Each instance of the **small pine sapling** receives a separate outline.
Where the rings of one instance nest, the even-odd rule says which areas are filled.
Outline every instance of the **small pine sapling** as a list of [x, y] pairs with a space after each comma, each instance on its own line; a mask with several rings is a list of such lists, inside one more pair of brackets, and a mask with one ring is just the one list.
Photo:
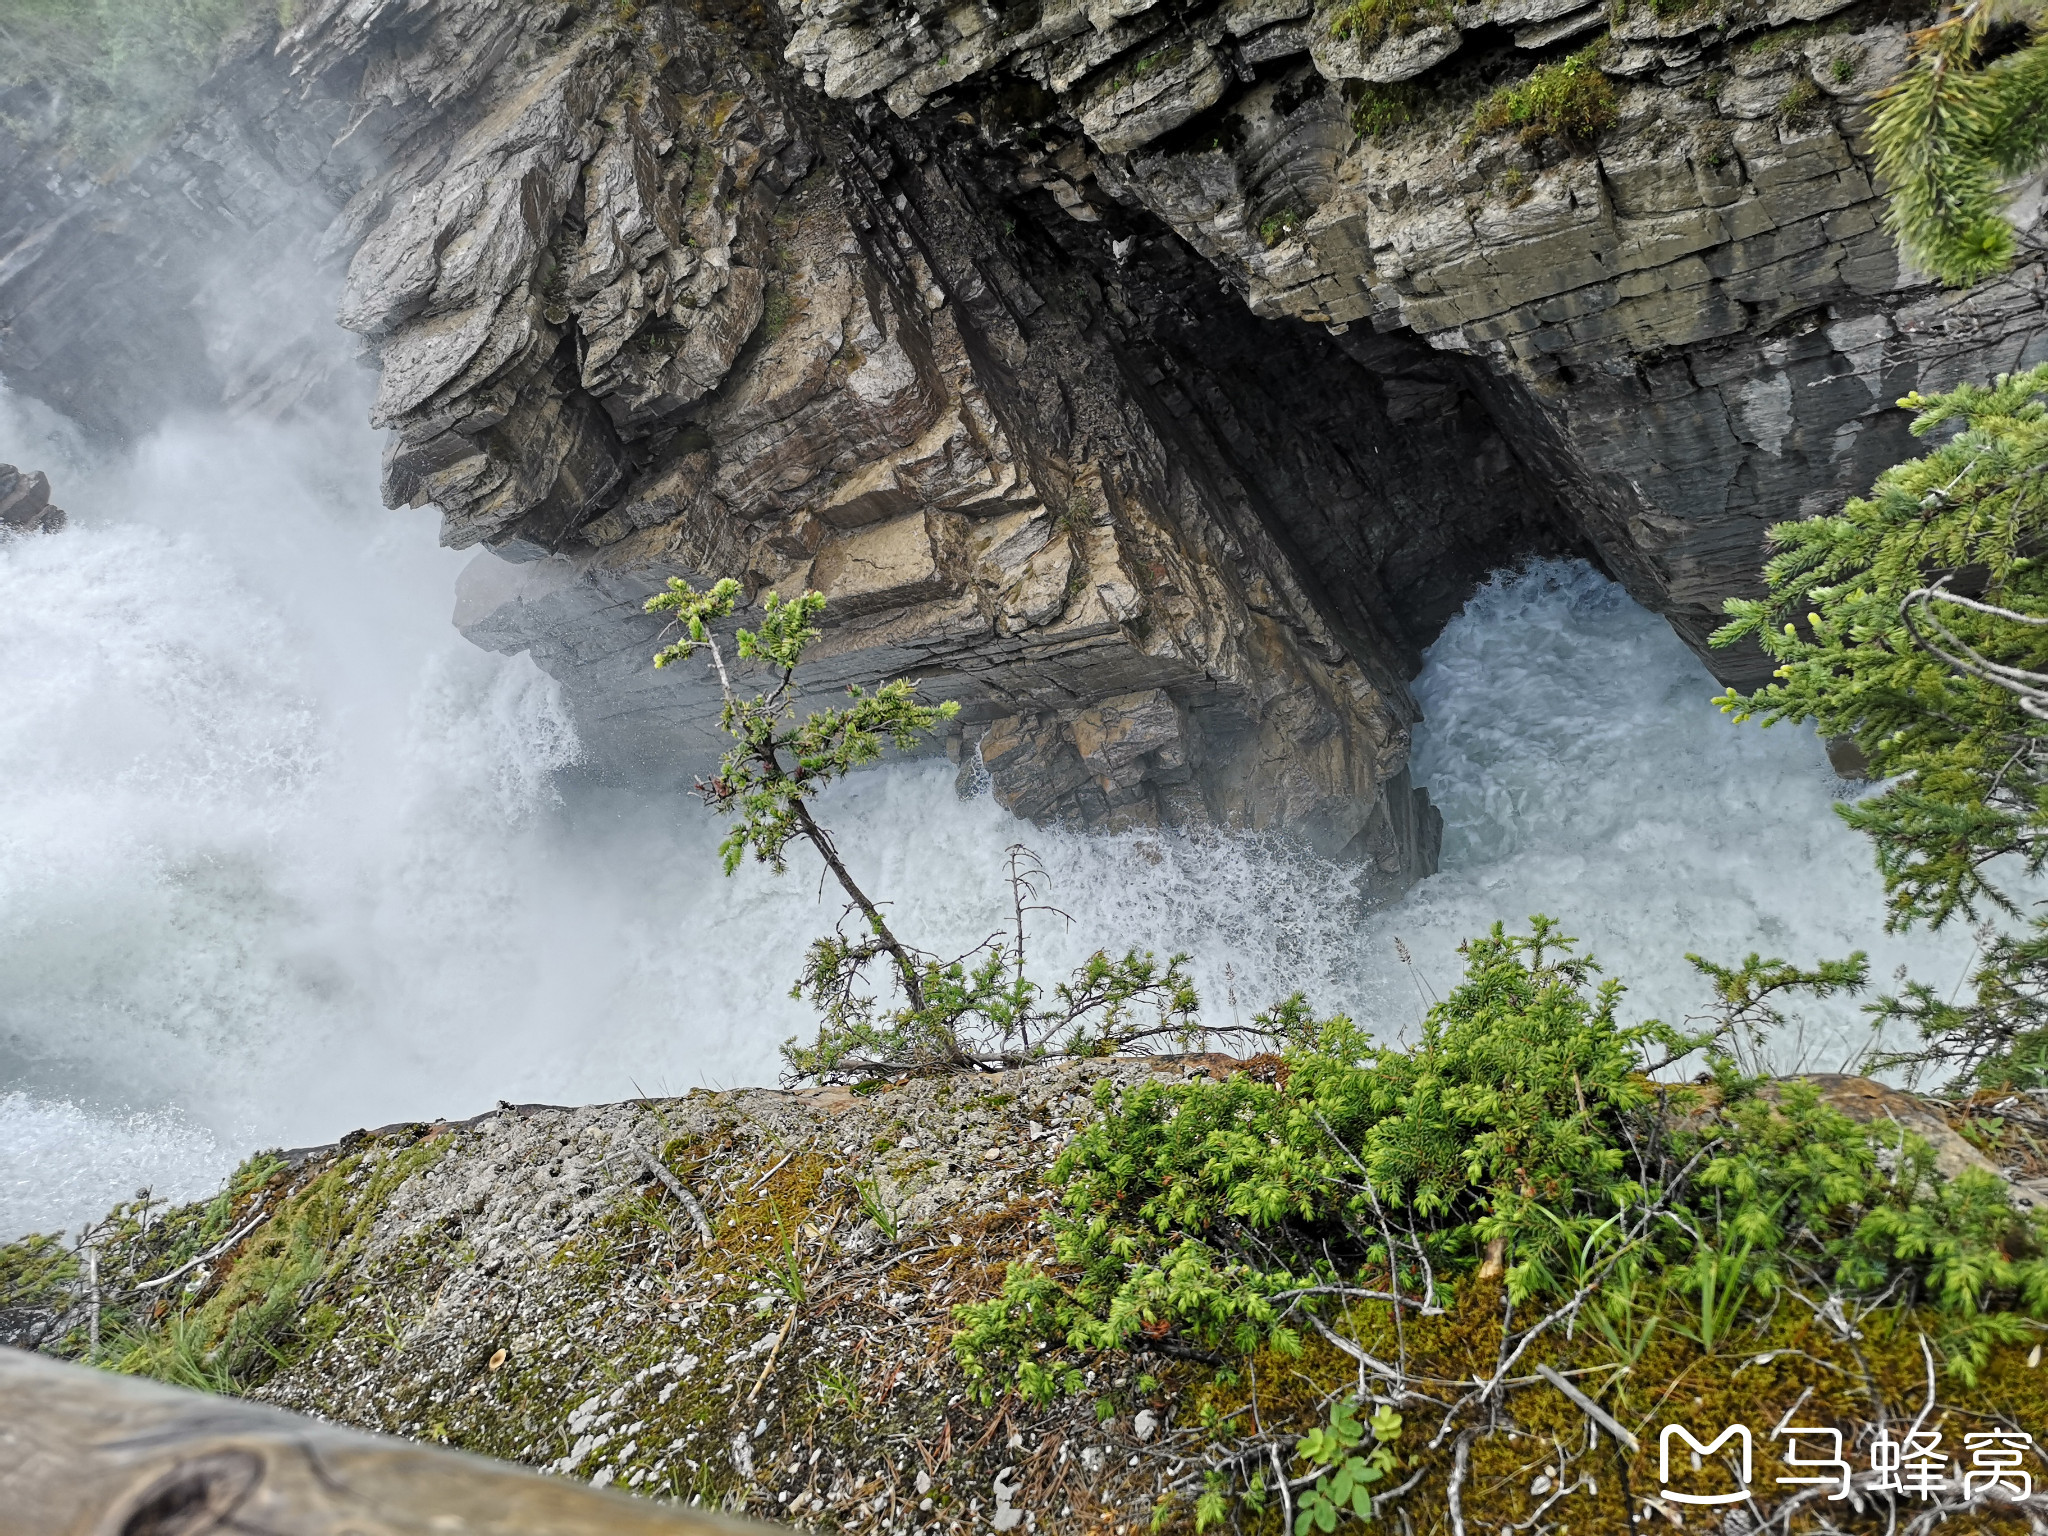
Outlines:
[[[648, 612], [672, 614], [683, 633], [653, 658], [663, 668], [706, 651], [723, 694], [722, 727], [734, 740], [713, 780], [697, 785], [705, 804], [734, 819], [720, 849], [728, 875], [748, 855], [783, 873], [789, 844], [800, 836], [818, 852], [860, 918], [855, 934], [842, 928], [813, 942], [792, 995], [812, 1001], [822, 1020], [813, 1044], [785, 1043], [784, 1054], [795, 1079], [857, 1081], [915, 1073], [1001, 1069], [1051, 1057], [1093, 1057], [1154, 1049], [1162, 1042], [1193, 1049], [1212, 1038], [1268, 1041], [1277, 1037], [1261, 1027], [1205, 1028], [1184, 953], [1160, 962], [1152, 953], [1129, 950], [1119, 959], [1099, 951], [1048, 995], [1026, 970], [1026, 915], [1057, 910], [1040, 901], [1048, 882], [1034, 854], [1020, 845], [1010, 849], [1011, 929], [948, 961], [905, 943], [851, 873], [828, 830], [815, 820], [806, 802], [828, 783], [879, 758], [889, 744], [906, 751], [958, 713], [958, 703], [922, 704], [914, 681], [895, 679], [870, 691], [850, 685], [848, 707], [798, 714], [796, 671], [827, 600], [814, 591], [790, 600], [768, 593], [759, 630], [737, 629], [733, 640], [739, 660], [764, 664], [775, 681], [767, 691], [749, 696], [738, 684], [712, 627], [739, 607], [741, 585], [727, 577], [703, 593], [673, 577], [664, 591], [646, 602]], [[867, 984], [868, 967], [884, 959], [898, 1000], [886, 1004]]]
[[[2010, 269], [2020, 244], [2007, 212], [2015, 182], [2039, 167], [2048, 155], [2048, 32], [2043, 32], [2041, 0], [1969, 0], [1949, 11], [1934, 25], [1911, 35], [1908, 65], [1877, 103], [1872, 132], [1880, 180], [1889, 188], [1888, 224], [1906, 255], [1951, 286], [1967, 286]], [[2022, 39], [2018, 46], [2006, 46], [2014, 32]]]
[[749, 852], [779, 874], [786, 869], [785, 849], [800, 834], [820, 855], [868, 926], [869, 939], [836, 942], [835, 963], [842, 971], [887, 953], [913, 1010], [924, 1009], [923, 965], [892, 931], [877, 904], [857, 885], [826, 829], [817, 824], [804, 801], [854, 767], [878, 760], [887, 741], [906, 751], [941, 722], [958, 715], [957, 702], [928, 706], [917, 703], [915, 682], [892, 680], [871, 693], [850, 685], [851, 706], [797, 716], [795, 673], [804, 649], [820, 635], [813, 623], [826, 606], [823, 595], [809, 591], [786, 603], [770, 591], [759, 631], [737, 630], [735, 641], [739, 659], [764, 662], [778, 677], [770, 691], [749, 698], [736, 688], [711, 624], [734, 613], [742, 588], [728, 577], [701, 594], [680, 578], [670, 578], [666, 591], [647, 600], [646, 611], [673, 614], [685, 633], [654, 656], [657, 669], [687, 660], [701, 648], [709, 653], [723, 693], [722, 728], [735, 739], [714, 779], [697, 787], [707, 805], [735, 818], [720, 850], [729, 876]]

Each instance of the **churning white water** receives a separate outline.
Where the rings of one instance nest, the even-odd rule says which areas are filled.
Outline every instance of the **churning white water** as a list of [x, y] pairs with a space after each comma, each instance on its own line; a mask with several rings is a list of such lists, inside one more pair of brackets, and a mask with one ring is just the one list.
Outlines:
[[[432, 514], [383, 511], [376, 498], [377, 441], [360, 430], [190, 424], [160, 434], [118, 465], [73, 458], [30, 410], [0, 398], [0, 458], [51, 468], [74, 524], [59, 536], [0, 542], [0, 1235], [75, 1226], [146, 1184], [160, 1197], [201, 1194], [250, 1148], [328, 1141], [358, 1125], [483, 1111], [498, 1100], [572, 1102], [775, 1078], [778, 1043], [807, 1024], [787, 990], [804, 945], [837, 915], [805, 859], [780, 881], [753, 867], [723, 880], [713, 851], [721, 829], [694, 800], [597, 790], [574, 767], [580, 750], [557, 688], [529, 662], [475, 651], [446, 622], [459, 556], [435, 548]], [[825, 798], [823, 813], [864, 882], [893, 899], [900, 929], [936, 950], [964, 949], [1001, 923], [1003, 848], [1028, 834], [1074, 924], [1041, 923], [1036, 952], [1052, 972], [1106, 943], [1193, 951], [1212, 1017], [1245, 1016], [1295, 987], [1396, 1035], [1456, 976], [1455, 944], [1494, 920], [1547, 911], [1590, 942], [1642, 1010], [1678, 1017], [1701, 1000], [1680, 959], [1687, 949], [1736, 958], [1753, 947], [1803, 960], [1864, 945], [1946, 984], [1967, 960], [1967, 937], [1874, 947], [1880, 905], [1867, 851], [1827, 813], [1834, 785], [1811, 735], [1729, 727], [1709, 705], [1710, 679], [1662, 625], [1585, 567], [1557, 565], [1497, 581], [1446, 631], [1418, 685], [1430, 717], [1416, 765], [1447, 817], [1444, 871], [1388, 910], [1362, 914], [1351, 873], [1255, 839], [1029, 833], [987, 800], [959, 801], [944, 763], [909, 763], [859, 776]], [[1844, 1013], [1826, 1038], [1838, 1066]]]

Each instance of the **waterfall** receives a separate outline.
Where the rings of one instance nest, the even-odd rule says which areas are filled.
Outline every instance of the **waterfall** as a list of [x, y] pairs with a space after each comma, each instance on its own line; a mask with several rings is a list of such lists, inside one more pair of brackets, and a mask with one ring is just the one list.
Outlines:
[[[459, 555], [436, 548], [433, 515], [379, 506], [376, 439], [360, 429], [197, 422], [166, 429], [118, 462], [95, 462], [28, 406], [0, 397], [0, 458], [51, 469], [70, 529], [0, 545], [0, 1236], [75, 1226], [146, 1185], [161, 1199], [204, 1194], [247, 1151], [331, 1140], [359, 1125], [483, 1112], [499, 1100], [569, 1103], [775, 1080], [780, 1042], [808, 1025], [788, 991], [804, 945], [838, 916], [805, 855], [782, 880], [754, 867], [722, 879], [714, 851], [722, 829], [694, 799], [606, 789], [583, 771], [569, 710], [531, 661], [477, 652], [446, 621]], [[1003, 922], [1002, 850], [1022, 838], [1042, 855], [1069, 923], [1042, 915], [1031, 937], [1043, 977], [1106, 945], [1191, 951], [1211, 1018], [1243, 1017], [1294, 989], [1398, 1037], [1455, 977], [1460, 938], [1538, 909], [1562, 920], [1635, 988], [1629, 1006], [1675, 1018], [1704, 999], [1680, 957], [1762, 950], [1799, 960], [1869, 946], [1879, 976], [1901, 961], [1946, 985], [1968, 959], [1967, 934], [1877, 943], [1881, 904], [1867, 849], [1827, 813], [1836, 786], [1810, 733], [1733, 728], [1711, 707], [1708, 675], [1662, 625], [1584, 565], [1549, 565], [1494, 580], [1440, 638], [1417, 685], [1428, 714], [1415, 765], [1447, 817], [1444, 871], [1389, 908], [1365, 911], [1354, 873], [1259, 837], [1135, 834], [1103, 839], [1022, 827], [986, 798], [959, 800], [945, 763], [899, 763], [836, 786], [819, 807], [863, 883], [891, 900], [898, 930], [939, 952], [966, 950]], [[1788, 1046], [1788, 1061], [1833, 1068], [1859, 1031], [1852, 1005]]]

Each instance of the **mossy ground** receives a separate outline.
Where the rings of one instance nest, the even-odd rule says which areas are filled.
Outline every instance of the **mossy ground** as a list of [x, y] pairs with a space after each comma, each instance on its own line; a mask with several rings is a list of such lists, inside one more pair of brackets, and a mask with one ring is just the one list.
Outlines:
[[[218, 1200], [167, 1213], [123, 1206], [102, 1229], [102, 1361], [638, 1492], [838, 1531], [982, 1531], [1005, 1506], [1025, 1531], [1194, 1531], [1187, 1478], [1255, 1440], [1307, 1431], [1361, 1386], [1355, 1360], [1311, 1333], [1297, 1355], [1265, 1350], [1233, 1370], [1143, 1349], [1093, 1360], [1083, 1392], [1041, 1409], [1008, 1394], [980, 1406], [952, 1355], [953, 1306], [995, 1295], [1010, 1262], [1050, 1263], [1046, 1172], [1100, 1076], [1229, 1069], [1217, 1063], [1095, 1064], [1010, 1073], [1000, 1082], [913, 1082], [866, 1095], [739, 1093], [575, 1111], [505, 1112], [468, 1127], [411, 1127], [353, 1139], [298, 1166], [253, 1159]], [[1671, 1421], [1706, 1436], [1739, 1421], [1755, 1434], [1757, 1488], [1788, 1472], [1770, 1430], [1791, 1410], [1845, 1427], [1912, 1420], [1927, 1401], [1925, 1335], [1937, 1341], [1941, 1320], [1895, 1307], [1848, 1319], [1855, 1336], [1788, 1301], [1708, 1350], [1689, 1316], [1637, 1320], [1633, 1363], [1620, 1370], [1613, 1341], [1583, 1331], [1546, 1335], [1512, 1371], [1470, 1443], [1461, 1503], [1467, 1531], [1630, 1532], [1669, 1525], [1657, 1478], [1656, 1430]], [[1396, 1322], [1385, 1303], [1361, 1302], [1340, 1320], [1345, 1333], [1447, 1398], [1495, 1369], [1504, 1315], [1498, 1282], [1471, 1279], [1444, 1315]], [[1967, 1395], [1942, 1375], [1927, 1423], [1952, 1442], [1993, 1421], [2048, 1428], [2048, 1374], [2021, 1344], [2000, 1349]], [[83, 1282], [71, 1247], [35, 1240], [0, 1248], [0, 1309], [43, 1307], [52, 1352], [84, 1356]], [[1422, 1400], [1404, 1403], [1392, 1529], [1449, 1535], [1447, 1489], [1458, 1447]], [[1995, 1158], [2037, 1171], [2048, 1122], [1960, 1109], [1953, 1118]], [[1643, 1449], [1625, 1456], [1533, 1368], [1560, 1370], [1639, 1435]], [[709, 1208], [713, 1244], [638, 1159], [652, 1150]], [[206, 1253], [255, 1218], [258, 1224], [216, 1260], [149, 1294], [133, 1287]], [[1231, 1511], [1242, 1536], [1280, 1536], [1281, 1511], [1274, 1504]], [[1839, 1530], [1884, 1530], [1884, 1513], [1835, 1507]], [[1972, 1531], [2026, 1530], [1994, 1510]]]

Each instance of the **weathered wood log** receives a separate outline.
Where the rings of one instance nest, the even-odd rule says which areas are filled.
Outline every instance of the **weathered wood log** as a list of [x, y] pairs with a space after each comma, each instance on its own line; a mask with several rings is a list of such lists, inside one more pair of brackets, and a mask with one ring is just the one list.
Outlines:
[[773, 1536], [774, 1528], [630, 1498], [462, 1453], [350, 1430], [245, 1401], [215, 1397], [0, 1347], [0, 1536], [194, 1536], [230, 1530], [242, 1536], [684, 1536]]

